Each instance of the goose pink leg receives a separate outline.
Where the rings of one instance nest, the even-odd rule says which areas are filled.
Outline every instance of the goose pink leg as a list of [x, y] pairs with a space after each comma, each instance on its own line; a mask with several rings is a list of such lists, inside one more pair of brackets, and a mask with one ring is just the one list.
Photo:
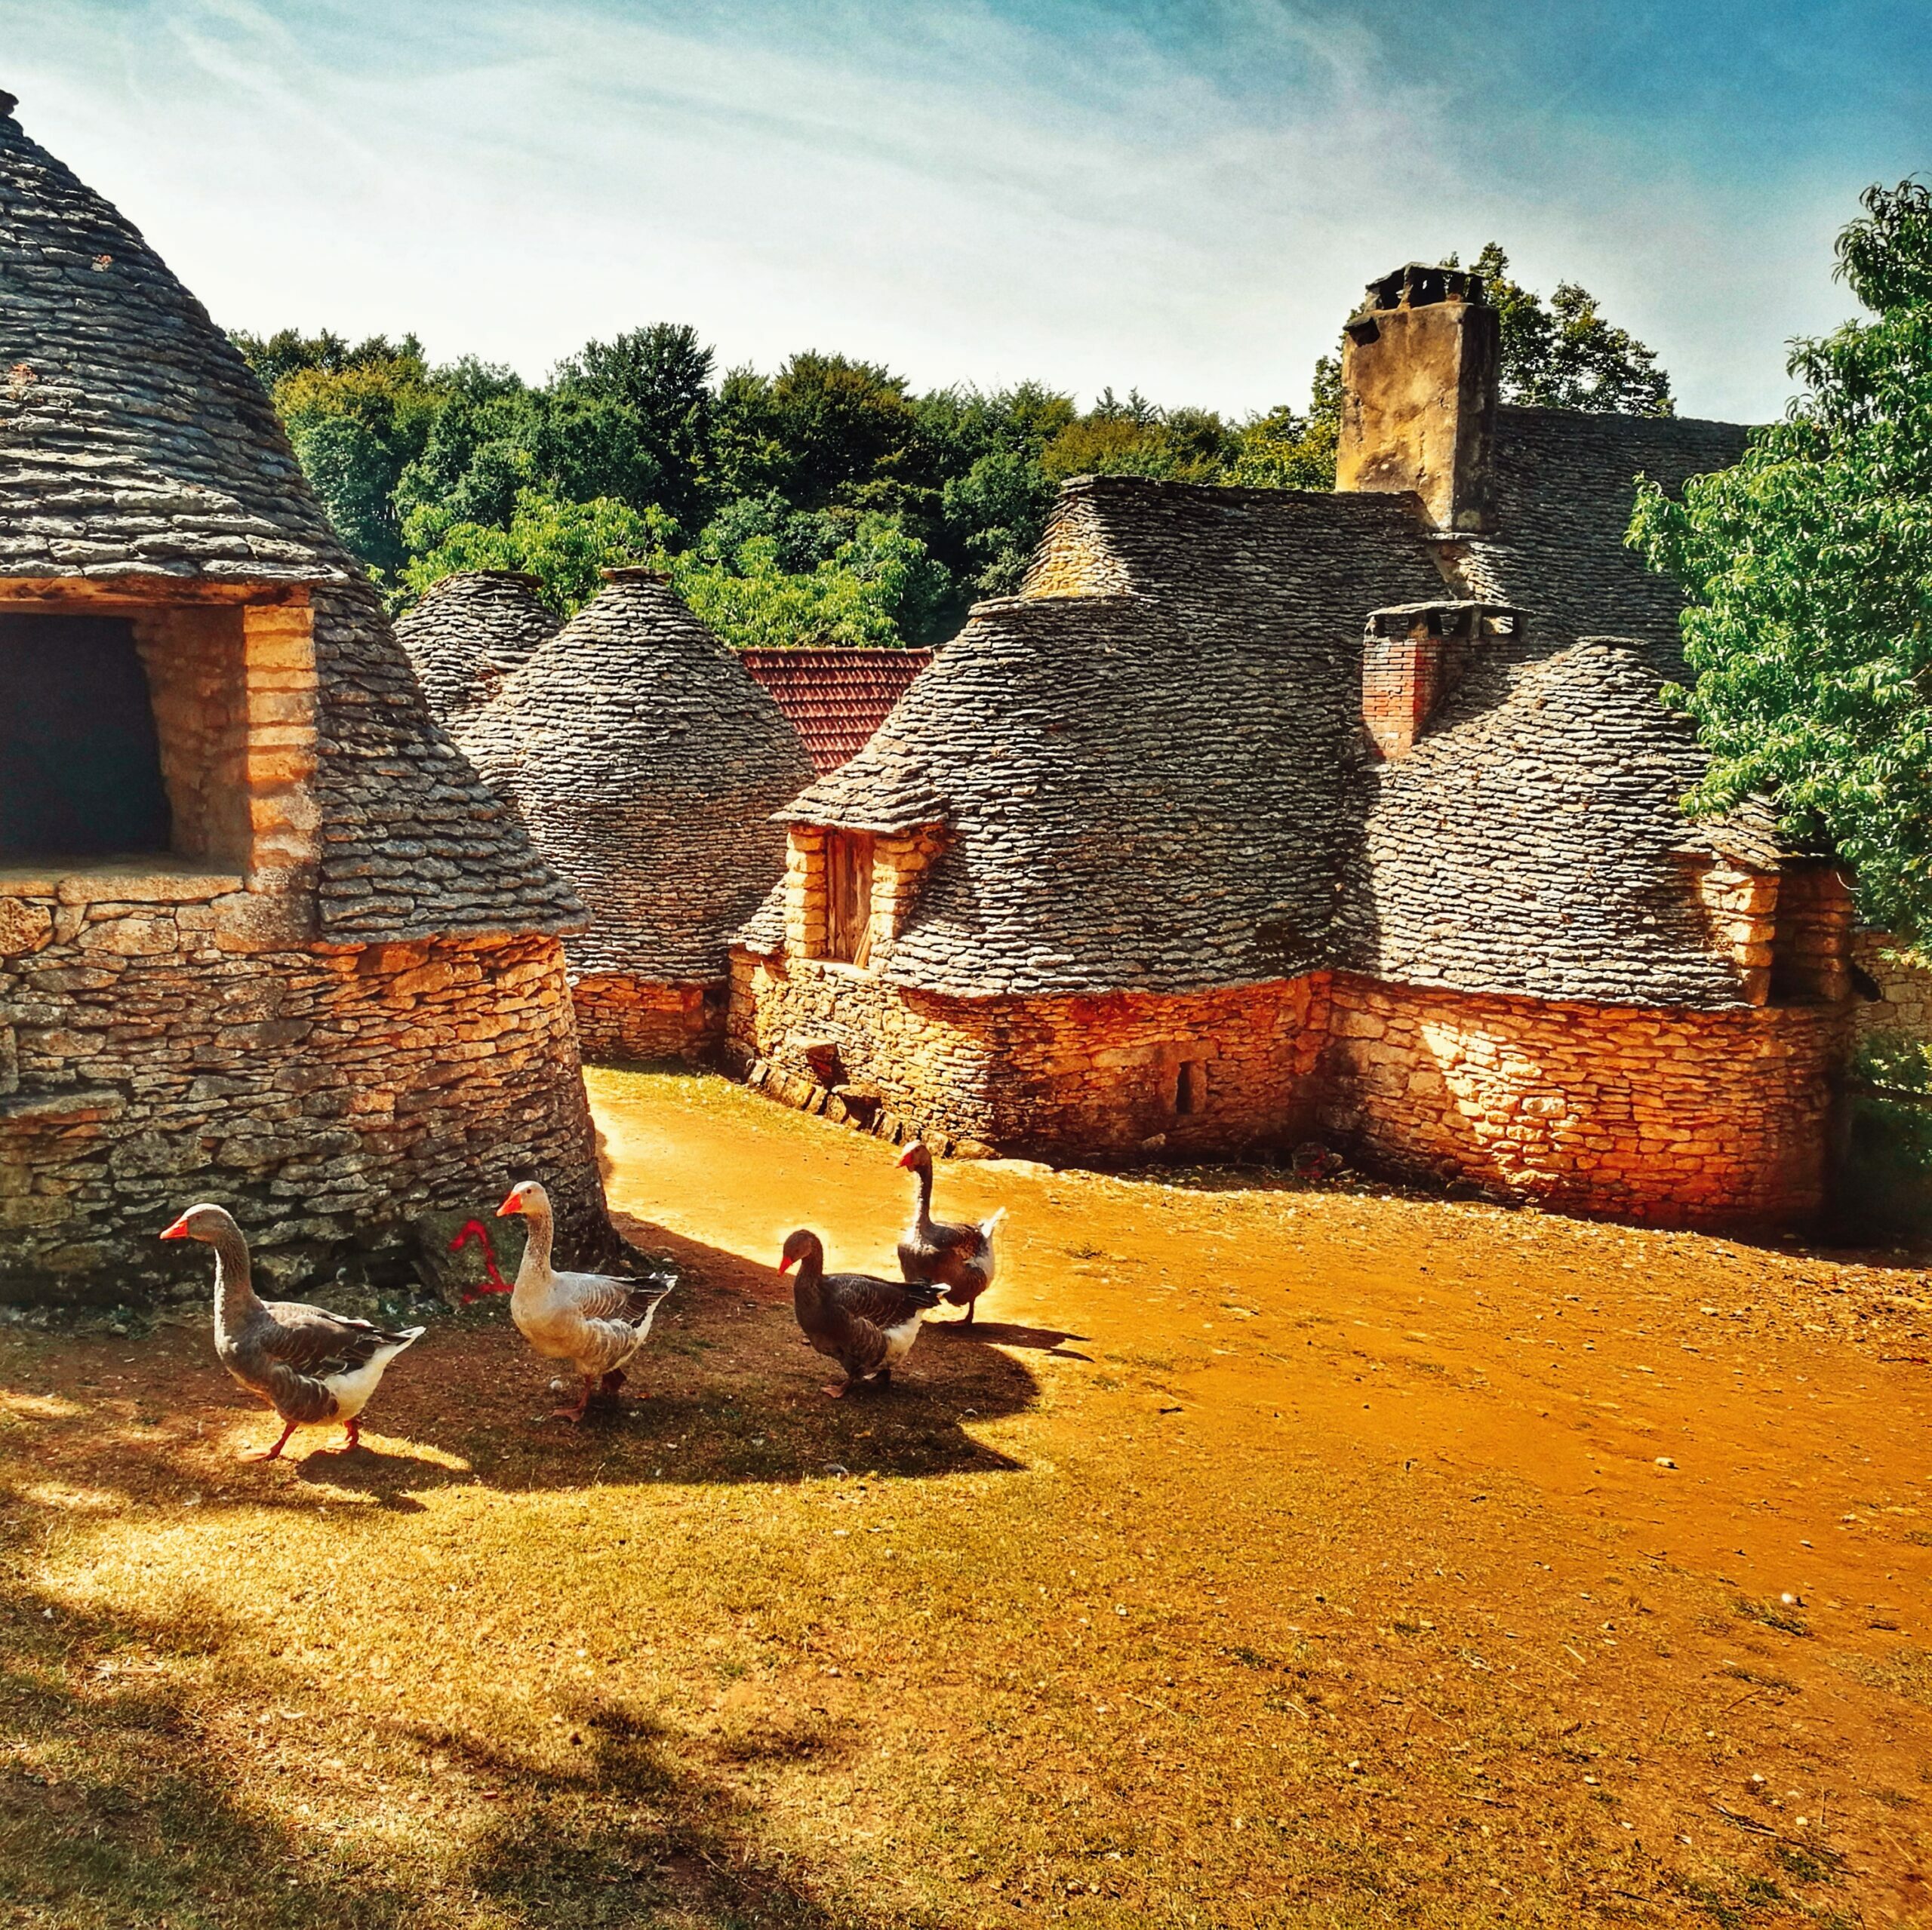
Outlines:
[[560, 1407], [553, 1410], [550, 1418], [565, 1420], [574, 1424], [581, 1422], [584, 1418], [591, 1396], [596, 1390], [598, 1384], [597, 1378], [585, 1375], [583, 1378], [581, 1390], [578, 1400], [574, 1406]]
[[245, 1461], [265, 1461], [280, 1458], [284, 1447], [295, 1431], [298, 1424], [290, 1421], [272, 1446], [266, 1449], [245, 1451], [238, 1458]]

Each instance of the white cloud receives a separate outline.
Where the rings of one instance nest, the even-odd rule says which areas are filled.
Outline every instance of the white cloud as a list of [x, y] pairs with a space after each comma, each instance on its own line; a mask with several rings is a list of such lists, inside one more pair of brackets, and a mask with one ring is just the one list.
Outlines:
[[1829, 284], [1829, 237], [1857, 183], [1821, 183], [1795, 207], [1743, 183], [1719, 190], [1645, 144], [1525, 111], [1503, 128], [1438, 83], [1397, 74], [1362, 30], [1273, 0], [1250, 0], [1225, 20], [1266, 51], [1281, 92], [1217, 83], [1208, 68], [1100, 15], [1076, 32], [1014, 24], [983, 7], [816, 8], [808, 15], [558, 4], [270, 5], [237, 0], [103, 7], [98, 0], [31, 0], [32, 35], [5, 31], [29, 5], [0, 0], [0, 33], [26, 127], [125, 209], [225, 324], [418, 332], [436, 355], [474, 352], [537, 374], [587, 337], [660, 318], [693, 321], [729, 361], [772, 365], [795, 348], [837, 348], [885, 361], [921, 384], [1038, 377], [1089, 393], [1104, 384], [1238, 410], [1297, 398], [1364, 281], [1405, 259], [1502, 238], [1528, 281], [1580, 278], [1663, 355], [1691, 413], [1765, 414], [1783, 396], [1783, 337], [1835, 319], [1846, 304]]

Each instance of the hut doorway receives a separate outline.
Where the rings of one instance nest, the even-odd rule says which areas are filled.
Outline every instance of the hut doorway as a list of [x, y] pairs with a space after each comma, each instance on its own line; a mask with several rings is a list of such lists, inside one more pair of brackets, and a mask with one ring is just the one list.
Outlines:
[[869, 962], [873, 842], [870, 834], [835, 831], [828, 835], [826, 844], [826, 956], [830, 959], [863, 966]]
[[171, 849], [171, 822], [151, 694], [130, 619], [115, 617], [0, 614], [0, 862], [164, 853]]

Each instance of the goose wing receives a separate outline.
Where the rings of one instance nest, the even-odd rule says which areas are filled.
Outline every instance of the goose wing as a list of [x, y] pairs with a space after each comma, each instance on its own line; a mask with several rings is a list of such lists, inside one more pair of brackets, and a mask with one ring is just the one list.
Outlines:
[[566, 1300], [571, 1311], [586, 1321], [640, 1322], [648, 1319], [671, 1288], [662, 1283], [626, 1280], [610, 1276], [575, 1273], [558, 1273], [555, 1277], [558, 1298]]
[[283, 1418], [304, 1421], [328, 1420], [336, 1411], [336, 1397], [328, 1382], [352, 1375], [383, 1356], [398, 1351], [420, 1335], [421, 1329], [398, 1332], [382, 1329], [366, 1320], [337, 1315], [302, 1303], [271, 1302], [233, 1344], [233, 1366], [239, 1377], [265, 1392]]
[[866, 1323], [878, 1329], [892, 1329], [939, 1303], [941, 1289], [928, 1282], [897, 1283], [862, 1274], [827, 1275], [823, 1286], [826, 1299], [853, 1323]]

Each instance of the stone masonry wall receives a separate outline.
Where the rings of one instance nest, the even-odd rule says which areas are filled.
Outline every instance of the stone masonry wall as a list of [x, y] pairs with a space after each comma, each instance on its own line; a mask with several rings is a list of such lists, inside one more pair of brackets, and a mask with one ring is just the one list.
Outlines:
[[0, 1298], [125, 1299], [205, 1281], [205, 1274], [153, 1237], [186, 1204], [211, 1197], [234, 1209], [255, 1245], [265, 1280], [284, 1289], [320, 1282], [352, 1251], [380, 1274], [406, 1269], [408, 1222], [429, 1209], [475, 1204], [518, 1174], [542, 1176], [558, 1197], [565, 1240], [588, 1256], [608, 1238], [592, 1129], [582, 1089], [560, 943], [551, 936], [447, 940], [318, 952], [242, 949], [205, 895], [234, 881], [181, 876], [176, 902], [158, 902], [166, 878], [147, 879], [139, 902], [72, 902], [84, 879], [45, 903], [10, 879], [0, 899]]
[[580, 1048], [583, 1058], [594, 1062], [622, 1063], [678, 1059], [694, 1064], [714, 1059], [724, 1042], [726, 980], [666, 985], [615, 974], [586, 974], [577, 978], [571, 986]]
[[1854, 937], [1853, 961], [1879, 989], [1878, 1000], [1860, 999], [1854, 1006], [1857, 1035], [1860, 1040], [1884, 1036], [1903, 1037], [1932, 1045], [1932, 971], [1890, 956], [1897, 942], [1887, 934], [1862, 930]]
[[1374, 1166], [1435, 1182], [1460, 1181], [1555, 1209], [1675, 1225], [1801, 1222], [1821, 1205], [1832, 1084], [1847, 1025], [1842, 1006], [1813, 1005], [1710, 1010], [1592, 1006], [1389, 985], [1342, 974], [1190, 994], [962, 1000], [905, 990], [847, 965], [759, 957], [734, 952], [728, 1058], [772, 1097], [900, 1139], [921, 1134], [946, 1151], [1070, 1158], [1219, 1154], [1300, 1139], [1318, 1126]]
[[1324, 988], [1318, 979], [1182, 994], [1133, 994], [964, 1000], [904, 989], [845, 965], [808, 960], [766, 958], [734, 951], [729, 1055], [772, 1095], [902, 1137], [919, 1132], [969, 1151], [1065, 1157], [1224, 1152], [1303, 1136], [1312, 1120], [1311, 1085], [1325, 1036]]
[[1432, 991], [1336, 975], [1325, 1123], [1369, 1159], [1398, 1172], [1472, 1181], [1502, 1194], [1570, 1211], [1669, 1224], [1711, 1225], [1803, 1220], [1821, 1204], [1832, 1085], [1847, 1025], [1841, 1006], [1802, 1006], [1712, 1011], [1589, 1006]]

